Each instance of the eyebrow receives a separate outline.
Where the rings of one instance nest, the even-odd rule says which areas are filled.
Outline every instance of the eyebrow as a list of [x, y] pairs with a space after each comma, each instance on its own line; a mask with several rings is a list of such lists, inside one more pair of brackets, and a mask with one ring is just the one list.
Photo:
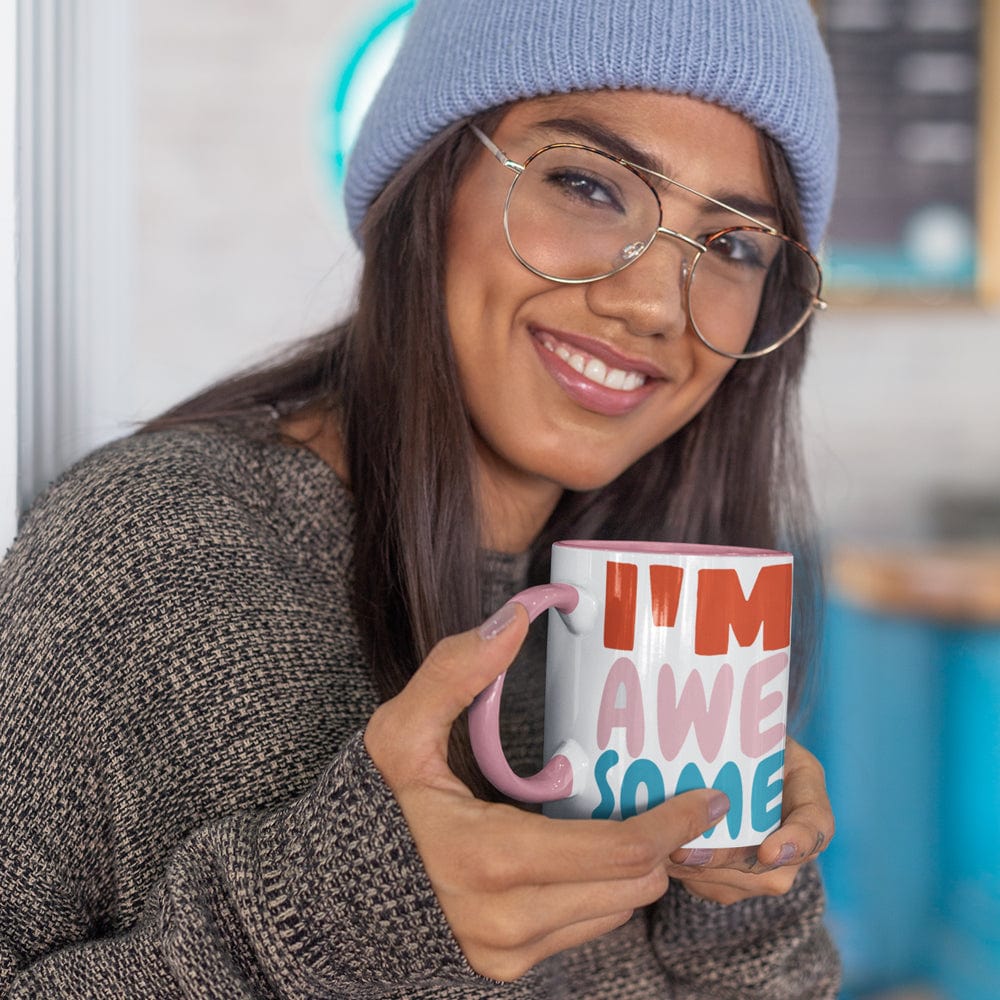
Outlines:
[[621, 136], [597, 122], [584, 118], [552, 118], [535, 123], [533, 128], [538, 130], [557, 131], [572, 135], [617, 157], [654, 172], [666, 175], [669, 173], [657, 158], [649, 152], [643, 151]]
[[[634, 165], [672, 179], [670, 170], [654, 155], [634, 145], [622, 136], [589, 118], [575, 118], [555, 117], [535, 123], [532, 130], [557, 131], [581, 140]], [[747, 215], [776, 224], [780, 221], [776, 207], [770, 200], [762, 201], [737, 191], [725, 190], [710, 195], [716, 200]]]

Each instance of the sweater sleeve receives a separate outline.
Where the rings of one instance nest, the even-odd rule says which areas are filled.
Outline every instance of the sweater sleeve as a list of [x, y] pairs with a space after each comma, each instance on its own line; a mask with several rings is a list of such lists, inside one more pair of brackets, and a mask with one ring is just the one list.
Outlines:
[[[262, 814], [228, 817], [198, 830], [171, 856], [164, 876], [153, 890], [141, 920], [125, 934], [66, 944], [17, 971], [19, 961], [5, 935], [3, 957], [7, 994], [12, 998], [84, 997], [156, 998], [371, 996], [381, 985], [393, 995], [415, 996], [430, 985], [475, 979], [445, 922], [398, 807], [366, 754], [360, 733], [342, 750], [314, 788], [287, 807]], [[44, 921], [48, 915], [36, 910], [36, 919]]]
[[823, 923], [824, 893], [815, 863], [803, 867], [790, 892], [780, 897], [756, 897], [727, 907], [695, 896], [678, 883], [672, 883], [668, 892], [650, 913], [650, 940], [654, 952], [677, 987], [677, 996], [693, 1000], [741, 1000], [750, 996], [763, 1000], [835, 1000], [840, 986], [840, 959]]
[[[494, 989], [472, 971], [448, 927], [399, 807], [366, 752], [360, 734], [375, 702], [343, 593], [345, 528], [323, 534], [339, 514], [322, 507], [328, 484], [290, 474], [309, 459], [279, 450], [263, 462], [258, 449], [191, 435], [127, 442], [85, 462], [37, 504], [0, 569], [0, 997], [26, 998], [263, 998], [488, 996]], [[276, 500], [272, 481], [281, 473], [291, 482]]]

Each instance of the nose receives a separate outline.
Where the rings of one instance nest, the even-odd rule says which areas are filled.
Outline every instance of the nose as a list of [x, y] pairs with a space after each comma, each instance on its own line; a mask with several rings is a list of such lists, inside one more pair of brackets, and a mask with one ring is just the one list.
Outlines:
[[586, 286], [587, 304], [595, 314], [624, 321], [634, 335], [680, 337], [689, 327], [685, 291], [694, 251], [669, 233], [661, 231], [646, 251], [621, 270]]

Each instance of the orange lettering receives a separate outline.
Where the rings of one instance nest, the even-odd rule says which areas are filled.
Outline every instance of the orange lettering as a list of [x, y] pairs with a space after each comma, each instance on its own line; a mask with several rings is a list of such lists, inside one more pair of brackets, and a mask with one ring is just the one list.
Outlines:
[[666, 565], [650, 565], [651, 607], [653, 624], [657, 626], [675, 627], [684, 570], [682, 567]]
[[730, 650], [730, 628], [739, 646], [751, 646], [763, 627], [763, 650], [781, 650], [789, 645], [792, 592], [792, 565], [787, 563], [762, 567], [749, 596], [744, 595], [736, 569], [699, 570], [695, 652], [700, 655], [724, 655]]
[[604, 644], [606, 648], [629, 651], [633, 649], [636, 617], [638, 570], [637, 564], [608, 562], [606, 572], [605, 617], [604, 628]]

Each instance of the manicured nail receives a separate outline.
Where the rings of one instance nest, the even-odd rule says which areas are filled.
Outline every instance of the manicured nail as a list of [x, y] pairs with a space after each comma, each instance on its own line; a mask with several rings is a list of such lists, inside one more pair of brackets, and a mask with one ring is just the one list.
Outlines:
[[776, 859], [775, 864], [777, 866], [785, 865], [791, 862], [799, 853], [796, 845], [792, 843], [785, 843], [782, 847]]
[[509, 602], [503, 606], [492, 616], [480, 625], [477, 631], [480, 637], [485, 640], [492, 640], [505, 630], [515, 620], [517, 613], [515, 602]]
[[711, 821], [715, 822], [721, 819], [728, 811], [730, 807], [730, 803], [729, 799], [724, 793], [716, 792], [708, 802], [708, 814]]
[[700, 866], [706, 864], [711, 860], [712, 854], [711, 850], [698, 848], [690, 850], [689, 855], [680, 863], [686, 866]]

